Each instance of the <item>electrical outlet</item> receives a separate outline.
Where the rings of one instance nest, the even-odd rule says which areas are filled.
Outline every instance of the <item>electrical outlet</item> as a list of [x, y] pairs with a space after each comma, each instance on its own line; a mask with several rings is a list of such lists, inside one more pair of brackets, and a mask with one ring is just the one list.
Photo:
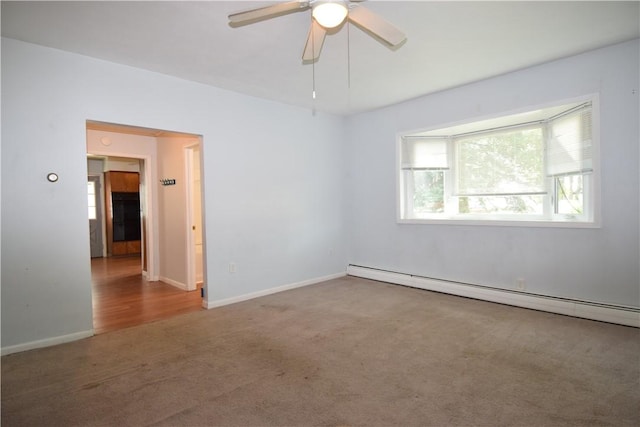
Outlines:
[[229, 273], [233, 273], [232, 274], [237, 272], [237, 267], [235, 263], [231, 262], [230, 264], [229, 262]]
[[516, 281], [517, 289], [523, 291], [526, 289], [526, 282], [524, 278], [518, 278]]

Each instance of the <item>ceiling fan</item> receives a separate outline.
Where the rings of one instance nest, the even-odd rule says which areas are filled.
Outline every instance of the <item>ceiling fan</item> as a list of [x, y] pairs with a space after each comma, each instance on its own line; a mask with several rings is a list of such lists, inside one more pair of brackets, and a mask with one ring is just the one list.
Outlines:
[[396, 47], [402, 44], [406, 39], [406, 35], [392, 24], [373, 12], [358, 4], [364, 0], [294, 0], [236, 13], [229, 15], [230, 26], [237, 26], [245, 25], [295, 12], [303, 11], [311, 9], [313, 17], [302, 57], [303, 62], [315, 62], [319, 57], [325, 37], [328, 31], [339, 27], [347, 20], [353, 23], [371, 35], [381, 40], [391, 47]]

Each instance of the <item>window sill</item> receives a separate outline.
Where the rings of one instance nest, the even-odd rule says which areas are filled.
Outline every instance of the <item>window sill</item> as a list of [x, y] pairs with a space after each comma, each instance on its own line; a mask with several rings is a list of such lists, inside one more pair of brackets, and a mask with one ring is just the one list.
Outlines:
[[534, 220], [528, 219], [518, 220], [496, 219], [480, 219], [458, 218], [432, 218], [428, 219], [398, 219], [397, 224], [440, 225], [485, 226], [510, 227], [572, 228], [584, 228], [593, 229], [602, 227], [599, 223], [595, 222], [580, 221], [542, 220]]

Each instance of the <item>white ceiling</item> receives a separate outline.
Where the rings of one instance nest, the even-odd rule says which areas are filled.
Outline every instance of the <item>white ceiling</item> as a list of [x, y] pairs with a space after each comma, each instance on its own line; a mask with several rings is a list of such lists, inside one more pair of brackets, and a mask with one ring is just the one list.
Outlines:
[[[310, 22], [310, 11], [298, 12], [236, 28], [228, 26], [227, 14], [275, 3], [250, 1], [155, 1], [121, 2], [108, 1], [58, 2], [2, 1], [2, 36], [8, 37], [158, 72], [255, 96], [338, 114], [347, 114], [365, 111], [604, 46], [640, 37], [640, 2], [584, 1], [533, 1], [529, 2], [385, 1], [370, 0], [361, 4], [393, 23], [407, 34], [408, 42], [394, 51], [355, 27], [343, 27], [338, 33], [327, 36], [320, 60], [314, 65], [302, 64], [301, 55]], [[317, 99], [311, 99], [314, 73]]]

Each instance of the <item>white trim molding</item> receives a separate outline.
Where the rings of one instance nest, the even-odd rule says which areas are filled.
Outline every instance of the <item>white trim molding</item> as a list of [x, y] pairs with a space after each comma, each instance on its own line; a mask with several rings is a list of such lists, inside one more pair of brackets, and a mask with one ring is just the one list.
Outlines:
[[187, 284], [180, 282], [177, 281], [166, 277], [160, 276], [159, 281], [170, 285], [182, 290], [187, 291], [189, 290]]
[[347, 271], [333, 274], [281, 286], [238, 296], [219, 300], [207, 301], [203, 299], [203, 308], [210, 309], [240, 302], [252, 299], [277, 293], [318, 283], [347, 276]]
[[94, 336], [94, 330], [90, 328], [90, 330], [78, 332], [70, 334], [38, 340], [10, 346], [2, 347], [1, 354], [3, 356], [10, 354], [15, 353], [62, 344], [86, 338]]
[[519, 307], [599, 321], [640, 328], [640, 309], [637, 308], [605, 304], [532, 294], [524, 292], [500, 289], [423, 277], [360, 266], [349, 265], [347, 269], [348, 275], [416, 288]]

